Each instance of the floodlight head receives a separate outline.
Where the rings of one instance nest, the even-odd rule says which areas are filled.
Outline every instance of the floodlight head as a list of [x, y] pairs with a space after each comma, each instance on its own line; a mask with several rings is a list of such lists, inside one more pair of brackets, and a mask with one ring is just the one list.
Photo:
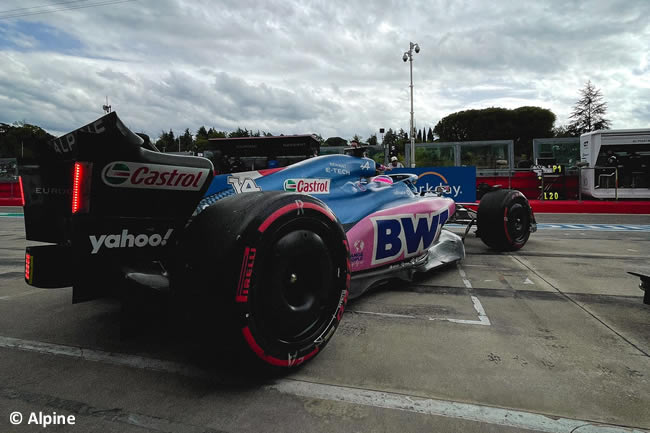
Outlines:
[[414, 48], [416, 53], [419, 53], [420, 52], [420, 48], [418, 44], [415, 44]]
[[408, 59], [408, 54], [405, 52], [403, 56], [403, 60], [405, 63]]

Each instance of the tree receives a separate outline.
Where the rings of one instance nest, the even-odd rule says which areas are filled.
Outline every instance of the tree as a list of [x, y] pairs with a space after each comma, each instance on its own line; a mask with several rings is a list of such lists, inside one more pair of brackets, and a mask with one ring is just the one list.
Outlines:
[[418, 143], [423, 141], [422, 138], [423, 138], [422, 135], [422, 130], [420, 130], [422, 129], [418, 130], [416, 138], [416, 140], [414, 141], [418, 142]]
[[340, 137], [330, 137], [324, 141], [323, 145], [326, 146], [343, 146], [347, 145], [347, 140], [344, 139]]
[[[383, 144], [387, 146], [390, 152], [394, 153], [399, 155], [403, 155], [405, 150], [405, 143], [409, 143], [408, 133], [402, 129], [398, 131], [394, 131], [390, 128], [384, 135]], [[393, 152], [393, 146], [396, 150]]]
[[553, 128], [553, 136], [559, 138], [574, 137], [575, 135], [571, 132], [567, 126], [560, 126]]
[[204, 126], [201, 126], [197, 131], [195, 137], [193, 147], [195, 147], [198, 152], [202, 152], [208, 148], [209, 142], [208, 138], [209, 138], [208, 132]]
[[314, 133], [311, 135], [316, 138], [320, 145], [323, 145], [324, 141], [324, 140], [320, 134]]
[[33, 150], [43, 148], [49, 140], [53, 139], [54, 137], [38, 126], [28, 124], [23, 121], [21, 122], [15, 122], [11, 125], [0, 123], [0, 158], [15, 158], [23, 156], [27, 158], [34, 156]]
[[219, 131], [211, 127], [208, 131], [208, 137], [211, 138], [227, 138], [228, 134], [224, 131]]
[[182, 136], [177, 137], [180, 143], [182, 152], [183, 151], [192, 151], [193, 149], [193, 139], [192, 135], [189, 130], [187, 127]]
[[238, 126], [237, 130], [230, 133], [228, 135], [229, 138], [242, 137], [250, 137], [250, 134], [248, 130], [247, 129], [243, 129], [243, 130], [239, 127]]
[[177, 144], [172, 128], [168, 133], [163, 130], [159, 138], [155, 143], [156, 147], [164, 152], [166, 151], [173, 152], [178, 150], [178, 142]]
[[610, 129], [610, 120], [605, 118], [607, 107], [607, 103], [603, 101], [603, 97], [601, 91], [594, 86], [589, 80], [580, 91], [580, 98], [576, 103], [570, 118], [574, 120], [569, 124], [568, 128], [575, 136], [587, 132], [604, 129]]
[[387, 146], [390, 150], [392, 146], [397, 146], [398, 142], [398, 138], [396, 134], [392, 129], [393, 128], [389, 128], [387, 132], [385, 134], [383, 140], [383, 144]]
[[196, 134], [196, 138], [197, 140], [202, 139], [208, 139], [208, 132], [205, 127], [206, 126], [202, 126], [197, 130]]
[[377, 135], [375, 134], [373, 134], [366, 140], [368, 145], [372, 146], [376, 146], [378, 144], [377, 139]]
[[453, 113], [441, 119], [435, 127], [433, 133], [439, 136], [441, 141], [470, 141], [493, 140], [514, 140], [516, 155], [526, 154], [530, 155], [532, 151], [532, 138], [553, 137], [553, 126], [557, 116], [549, 110], [538, 107], [524, 106], [513, 110], [495, 107], [478, 110], [467, 110]]
[[434, 142], [434, 136], [432, 128], [430, 128], [428, 129], [427, 138], [426, 142]]

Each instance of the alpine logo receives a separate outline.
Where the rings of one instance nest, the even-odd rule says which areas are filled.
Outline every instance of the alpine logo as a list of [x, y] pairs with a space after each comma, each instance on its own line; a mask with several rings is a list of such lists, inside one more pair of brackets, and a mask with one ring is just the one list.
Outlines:
[[114, 187], [152, 189], [180, 190], [187, 191], [199, 191], [208, 177], [209, 170], [197, 168], [136, 163], [132, 162], [116, 161], [106, 165], [102, 171], [102, 179], [106, 185]]
[[284, 183], [284, 190], [286, 191], [309, 194], [330, 194], [330, 179], [287, 179]]
[[158, 234], [142, 234], [134, 235], [129, 233], [126, 228], [119, 234], [99, 235], [99, 237], [92, 235], [88, 236], [92, 246], [91, 254], [97, 254], [103, 248], [133, 248], [152, 247], [165, 246], [174, 229], [168, 229], [164, 235]]
[[372, 259], [372, 265], [380, 265], [394, 261], [403, 257], [407, 258], [420, 254], [429, 248], [435, 241], [440, 231], [440, 227], [447, 221], [450, 212], [446, 209], [438, 213], [423, 213], [385, 216], [371, 218], [374, 230], [374, 245]]

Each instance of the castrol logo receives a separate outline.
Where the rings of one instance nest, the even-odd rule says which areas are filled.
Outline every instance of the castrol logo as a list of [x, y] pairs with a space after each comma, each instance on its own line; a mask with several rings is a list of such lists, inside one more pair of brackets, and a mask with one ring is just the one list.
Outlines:
[[284, 182], [284, 189], [285, 191], [309, 194], [330, 194], [330, 179], [289, 179]]
[[208, 177], [209, 170], [198, 168], [135, 163], [133, 162], [116, 161], [108, 164], [102, 169], [102, 178], [105, 184], [112, 187], [129, 188], [156, 189], [196, 191], [200, 190]]

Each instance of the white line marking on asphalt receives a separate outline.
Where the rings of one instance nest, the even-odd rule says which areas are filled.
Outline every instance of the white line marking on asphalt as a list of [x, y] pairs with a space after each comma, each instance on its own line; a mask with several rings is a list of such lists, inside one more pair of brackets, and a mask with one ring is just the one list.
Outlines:
[[[430, 321], [447, 321], [455, 323], [464, 324], [486, 326], [490, 326], [491, 323], [485, 312], [484, 308], [477, 297], [471, 296], [474, 308], [477, 311], [479, 320], [468, 320], [439, 317], [427, 317], [426, 319]], [[350, 312], [359, 314], [402, 319], [414, 319], [423, 318], [418, 316], [376, 312], [356, 310], [350, 310]]]
[[339, 401], [348, 403], [410, 412], [434, 416], [439, 416], [510, 427], [553, 433], [588, 432], [621, 432], [642, 431], [566, 418], [557, 418], [529, 412], [435, 399], [417, 397], [400, 394], [290, 380], [285, 380], [269, 387], [283, 393], [305, 397], [333, 401]]
[[467, 288], [472, 289], [472, 287], [471, 283], [468, 279], [466, 274], [461, 265], [460, 262], [456, 262], [459, 273], [463, 282], [466, 287]]
[[443, 319], [431, 318], [428, 320], [446, 320], [455, 323], [474, 325], [485, 326], [491, 326], [491, 322], [486, 314], [484, 309], [478, 298], [475, 296], [471, 296], [474, 308], [478, 314], [479, 320], [469, 320], [453, 319], [449, 318]]
[[192, 377], [201, 377], [207, 374], [200, 370], [183, 364], [170, 361], [148, 358], [133, 355], [108, 352], [72, 346], [26, 340], [16, 338], [0, 336], [0, 348], [14, 349], [24, 351], [52, 355], [64, 356], [86, 360], [149, 370], [172, 373]]
[[526, 281], [525, 279], [524, 284], [533, 285], [535, 284], [528, 278], [526, 278]]
[[[448, 321], [454, 323], [484, 326], [490, 326], [491, 323], [484, 310], [482, 305], [477, 297], [471, 296], [474, 308], [478, 314], [478, 320], [469, 320], [440, 317], [426, 317], [430, 321]], [[406, 315], [390, 313], [385, 313], [365, 311], [355, 310], [349, 310], [353, 313], [393, 318], [408, 319], [418, 319], [419, 317], [411, 315]], [[466, 273], [458, 261], [457, 264], [457, 269], [467, 289], [472, 289], [471, 283], [468, 279]]]
[[[587, 433], [644, 433], [639, 430], [575, 419], [553, 417], [531, 412], [437, 399], [394, 393], [323, 384], [291, 379], [279, 379], [273, 384], [259, 387], [264, 390], [272, 390], [291, 395], [387, 409], [398, 410], [432, 416], [439, 416], [476, 422], [553, 433], [568, 433], [572, 432]], [[64, 356], [107, 364], [182, 375], [191, 377], [214, 378], [214, 374], [180, 363], [126, 354], [114, 353], [77, 347], [0, 336], [0, 347], [57, 356]]]

